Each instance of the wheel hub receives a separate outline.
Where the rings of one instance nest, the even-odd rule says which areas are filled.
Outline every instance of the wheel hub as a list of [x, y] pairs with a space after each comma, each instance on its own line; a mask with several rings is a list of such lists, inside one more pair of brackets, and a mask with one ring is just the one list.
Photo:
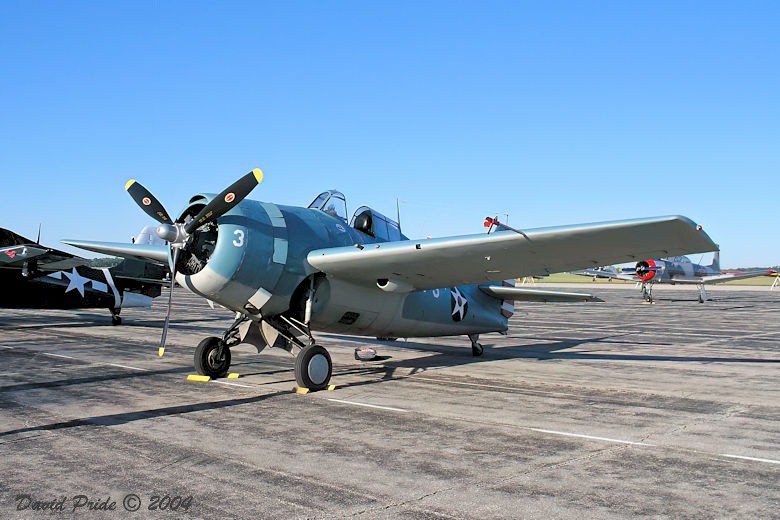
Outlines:
[[307, 369], [309, 377], [314, 384], [321, 384], [328, 378], [328, 362], [325, 356], [321, 354], [316, 354], [309, 361]]
[[214, 348], [208, 355], [208, 360], [209, 366], [213, 369], [217, 370], [222, 367], [225, 361], [224, 353], [221, 358], [217, 358], [217, 354], [218, 348]]

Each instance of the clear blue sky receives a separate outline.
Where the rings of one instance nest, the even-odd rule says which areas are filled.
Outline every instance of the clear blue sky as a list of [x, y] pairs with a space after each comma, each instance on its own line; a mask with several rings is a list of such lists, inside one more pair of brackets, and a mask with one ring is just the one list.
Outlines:
[[432, 1], [122, 2], [0, 2], [0, 164], [2, 225], [33, 238], [41, 221], [44, 243], [55, 246], [61, 238], [126, 241], [149, 221], [122, 189], [130, 177], [143, 182], [176, 214], [194, 192], [217, 192], [253, 167], [262, 167], [267, 177], [251, 197], [283, 204], [306, 205], [324, 188], [344, 191], [351, 211], [364, 203], [392, 216], [399, 198], [405, 232], [414, 237], [483, 232], [482, 221], [486, 215], [509, 213], [511, 224], [522, 228], [679, 213], [697, 220], [721, 246], [724, 267], [780, 264], [777, 218], [780, 192], [780, 2], [436, 2]]

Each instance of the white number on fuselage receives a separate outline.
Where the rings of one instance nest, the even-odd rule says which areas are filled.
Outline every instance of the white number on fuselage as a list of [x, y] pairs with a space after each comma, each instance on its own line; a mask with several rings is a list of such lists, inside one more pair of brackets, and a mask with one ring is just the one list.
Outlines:
[[243, 230], [235, 230], [233, 234], [237, 236], [237, 238], [232, 242], [234, 246], [238, 247], [242, 247], [244, 243], [244, 234]]

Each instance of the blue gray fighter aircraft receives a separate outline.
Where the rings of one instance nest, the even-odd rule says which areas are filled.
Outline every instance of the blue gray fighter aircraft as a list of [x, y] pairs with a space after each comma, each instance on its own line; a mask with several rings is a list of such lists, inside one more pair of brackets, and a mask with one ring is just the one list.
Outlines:
[[112, 324], [117, 325], [121, 324], [120, 310], [124, 308], [151, 306], [153, 298], [161, 294], [161, 287], [168, 270], [144, 261], [125, 260], [112, 267], [91, 267], [88, 259], [41, 245], [40, 239], [33, 241], [6, 229], [0, 228], [0, 308], [65, 309], [96, 308], [108, 308], [112, 315]]
[[696, 285], [699, 292], [699, 303], [703, 303], [707, 298], [705, 286], [735, 280], [771, 275], [774, 271], [766, 269], [729, 273], [723, 273], [720, 268], [719, 257], [719, 251], [715, 251], [711, 265], [702, 265], [694, 263], [688, 258], [684, 256], [667, 257], [655, 260], [643, 260], [636, 263], [635, 267], [615, 269], [587, 269], [575, 272], [577, 274], [605, 278], [620, 279], [640, 283], [643, 297], [649, 303], [653, 302], [652, 291], [654, 284], [683, 284]]
[[[338, 190], [321, 193], [306, 209], [244, 199], [263, 177], [257, 168], [217, 195], [195, 194], [175, 221], [148, 190], [135, 181], [129, 181], [125, 189], [146, 213], [160, 222], [158, 234], [169, 246], [139, 245], [68, 240], [67, 244], [98, 252], [168, 264], [180, 285], [237, 313], [235, 321], [222, 336], [203, 339], [195, 350], [195, 368], [203, 375], [222, 378], [228, 371], [231, 359], [230, 348], [240, 343], [252, 344], [259, 352], [266, 347], [279, 347], [296, 354], [295, 375], [299, 386], [315, 390], [328, 386], [333, 368], [327, 350], [315, 342], [313, 331], [379, 337], [417, 337], [468, 335], [475, 357], [484, 353], [478, 334], [507, 331], [515, 300], [548, 301], [580, 301], [592, 299], [591, 295], [537, 290], [514, 287], [515, 277], [546, 274], [613, 263], [622, 263], [652, 256], [710, 251], [715, 247], [709, 236], [690, 220], [680, 215], [515, 231], [501, 226], [492, 233], [410, 241], [401, 231], [398, 223], [363, 205], [348, 222], [345, 198]], [[168, 326], [167, 317], [158, 353], [163, 354]]]

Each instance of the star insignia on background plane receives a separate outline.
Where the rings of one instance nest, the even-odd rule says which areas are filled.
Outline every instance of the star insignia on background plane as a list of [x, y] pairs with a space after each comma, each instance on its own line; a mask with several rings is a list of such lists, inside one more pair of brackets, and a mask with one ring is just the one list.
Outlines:
[[74, 266], [71, 273], [65, 272], [62, 273], [69, 279], [69, 284], [65, 291], [66, 293], [73, 290], [77, 290], [83, 298], [85, 294], [84, 285], [87, 283], [92, 281], [91, 279], [83, 277], [78, 273]]

